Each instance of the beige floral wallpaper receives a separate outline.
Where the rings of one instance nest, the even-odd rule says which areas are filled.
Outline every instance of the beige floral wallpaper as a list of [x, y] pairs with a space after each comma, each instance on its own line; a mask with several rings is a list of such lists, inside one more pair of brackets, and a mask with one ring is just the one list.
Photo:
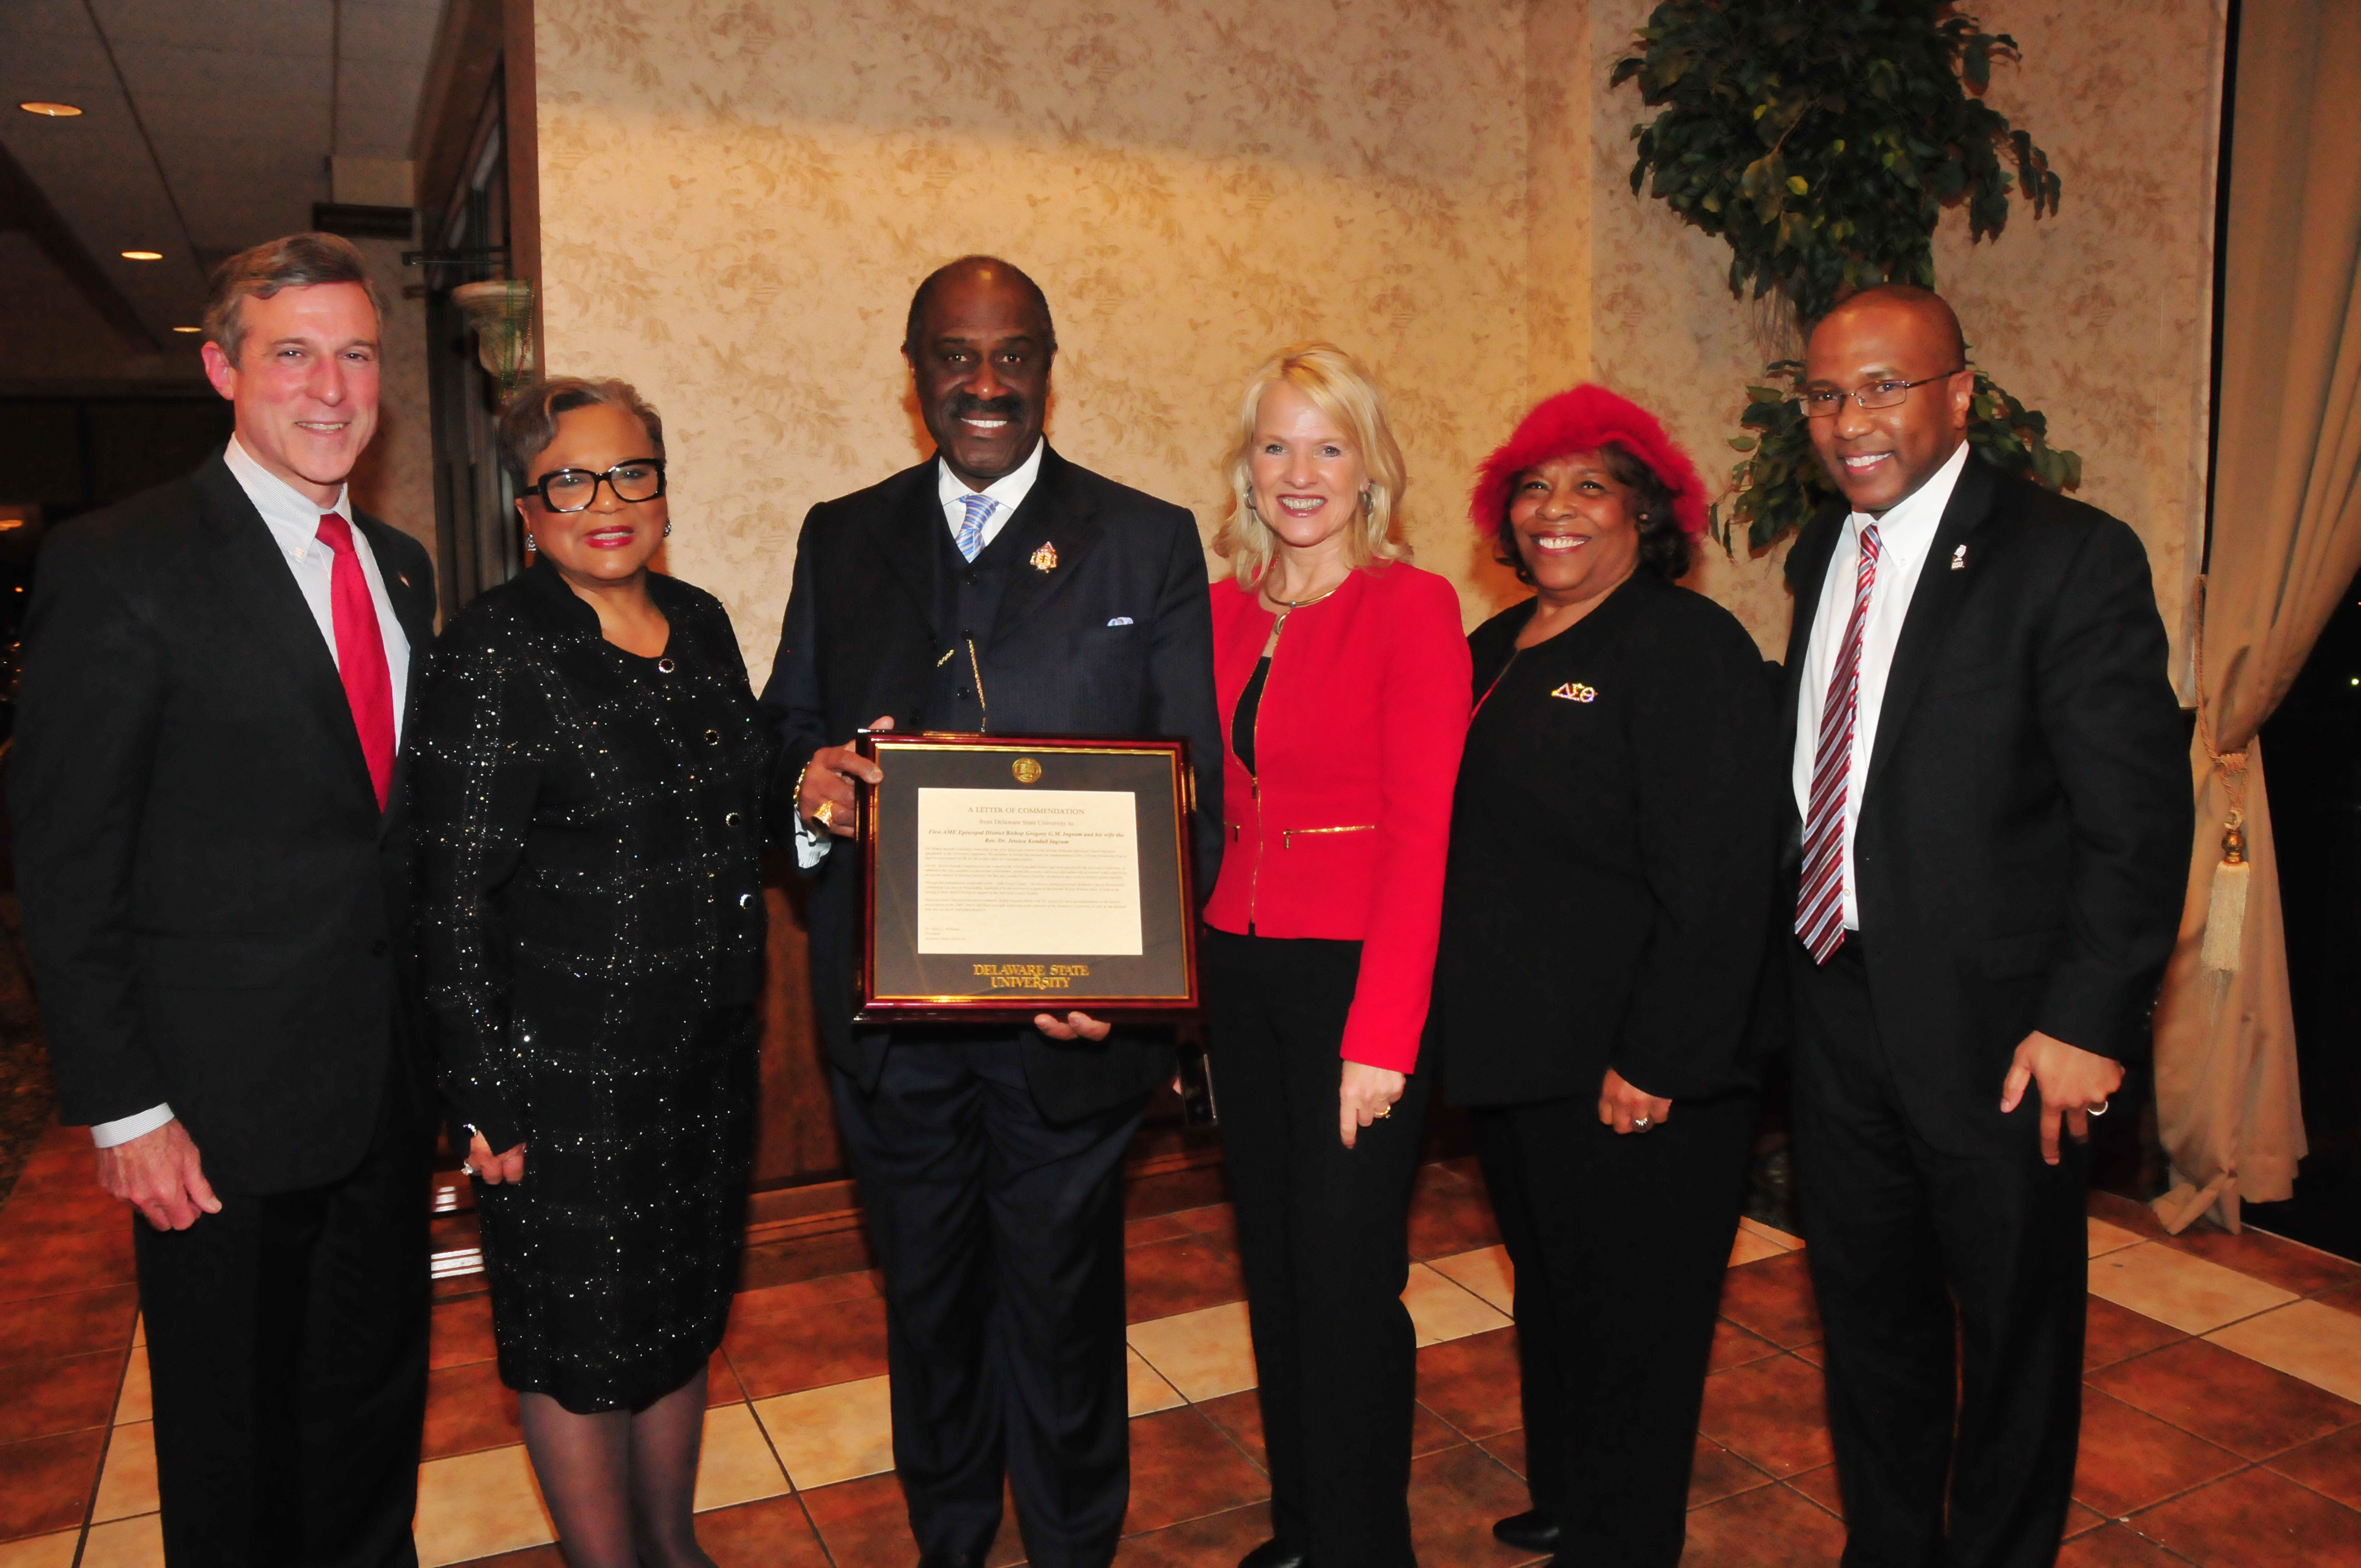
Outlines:
[[[907, 466], [926, 453], [896, 347], [911, 288], [933, 265], [973, 249], [1001, 253], [1035, 274], [1051, 299], [1061, 343], [1049, 433], [1070, 457], [1194, 509], [1208, 537], [1226, 505], [1215, 467], [1244, 376], [1274, 347], [1318, 334], [1361, 354], [1386, 385], [1412, 470], [1408, 524], [1421, 564], [1455, 578], [1470, 625], [1518, 594], [1463, 522], [1467, 476], [1532, 398], [1592, 374], [1656, 407], [1719, 478], [1745, 381], [1779, 346], [1722, 285], [1722, 252], [1628, 192], [1629, 128], [1642, 106], [1605, 75], [1650, 7], [1642, 0], [536, 0], [545, 318], [553, 369], [629, 377], [664, 411], [675, 468], [672, 569], [728, 601], [759, 684], [771, 655], [804, 510]], [[2065, 212], [2037, 225], [2019, 215], [1997, 247], [1944, 243], [1938, 263], [1985, 363], [2087, 459], [2085, 496], [2140, 528], [2177, 633], [2201, 516], [2216, 0], [1990, 0], [1985, 22], [2018, 35], [2029, 63], [1999, 72], [1992, 97], [2048, 147], [2065, 181]], [[1776, 562], [1739, 556], [1697, 575], [1775, 652], [1788, 620]]]
[[632, 378], [664, 413], [676, 477], [672, 568], [726, 598], [759, 680], [773, 651], [800, 518], [811, 503], [873, 483], [926, 454], [897, 349], [911, 289], [932, 267], [970, 250], [1001, 253], [1033, 273], [1049, 296], [1060, 339], [1049, 433], [1062, 453], [1115, 477], [1194, 508], [1208, 534], [1224, 510], [1217, 464], [1244, 378], [1273, 349], [1307, 336], [1330, 336], [1367, 360], [1386, 386], [1411, 467], [1409, 523], [1422, 561], [1468, 578], [1473, 551], [1458, 519], [1465, 477], [1525, 394], [1522, 6], [1517, 0], [1345, 0], [1344, 4], [895, 0], [540, 0], [537, 10], [547, 335], [553, 369]]

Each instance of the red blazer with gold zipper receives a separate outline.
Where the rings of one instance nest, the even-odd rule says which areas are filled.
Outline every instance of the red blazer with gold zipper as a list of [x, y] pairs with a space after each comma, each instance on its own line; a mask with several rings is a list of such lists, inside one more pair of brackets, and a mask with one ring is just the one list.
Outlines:
[[[1363, 944], [1357, 984], [1339, 1051], [1342, 1058], [1408, 1073], [1414, 1069], [1430, 996], [1439, 929], [1453, 793], [1469, 715], [1471, 667], [1455, 591], [1442, 576], [1397, 563], [1356, 571], [1332, 596], [1291, 612], [1278, 643], [1254, 723], [1255, 775], [1233, 753], [1224, 756], [1224, 851], [1221, 873], [1203, 916], [1210, 927], [1234, 934], [1356, 940]], [[1224, 739], [1275, 621], [1254, 589], [1232, 580], [1213, 585], [1215, 682]]]

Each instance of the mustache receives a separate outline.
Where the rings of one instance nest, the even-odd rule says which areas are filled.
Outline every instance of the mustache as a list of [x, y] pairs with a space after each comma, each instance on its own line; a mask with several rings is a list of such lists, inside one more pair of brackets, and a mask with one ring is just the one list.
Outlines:
[[953, 419], [981, 416], [1021, 420], [1027, 412], [1027, 400], [1022, 397], [1012, 395], [987, 400], [961, 394], [953, 396], [944, 406], [945, 416]]

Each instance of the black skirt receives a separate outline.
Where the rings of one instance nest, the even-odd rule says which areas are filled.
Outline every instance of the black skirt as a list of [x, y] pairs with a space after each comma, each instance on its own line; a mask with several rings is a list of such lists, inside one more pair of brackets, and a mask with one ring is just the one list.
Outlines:
[[684, 1021], [673, 1038], [643, 1038], [611, 1060], [554, 1055], [534, 1071], [534, 1136], [528, 1142], [523, 1181], [476, 1189], [500, 1376], [511, 1388], [548, 1395], [571, 1412], [642, 1409], [693, 1376], [721, 1342], [738, 1274], [756, 1099], [757, 1014], [740, 1005]]

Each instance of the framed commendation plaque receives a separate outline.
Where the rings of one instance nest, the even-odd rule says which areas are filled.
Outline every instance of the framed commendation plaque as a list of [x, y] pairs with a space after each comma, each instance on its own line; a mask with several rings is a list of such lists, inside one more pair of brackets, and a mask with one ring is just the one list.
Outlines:
[[1194, 783], [1183, 740], [1058, 738], [1035, 740], [977, 735], [863, 733], [858, 749], [883, 770], [883, 783], [861, 791], [857, 828], [865, 853], [860, 977], [862, 1023], [965, 1021], [1080, 1011], [1112, 1019], [1174, 1018], [1199, 1008], [1188, 819]]

